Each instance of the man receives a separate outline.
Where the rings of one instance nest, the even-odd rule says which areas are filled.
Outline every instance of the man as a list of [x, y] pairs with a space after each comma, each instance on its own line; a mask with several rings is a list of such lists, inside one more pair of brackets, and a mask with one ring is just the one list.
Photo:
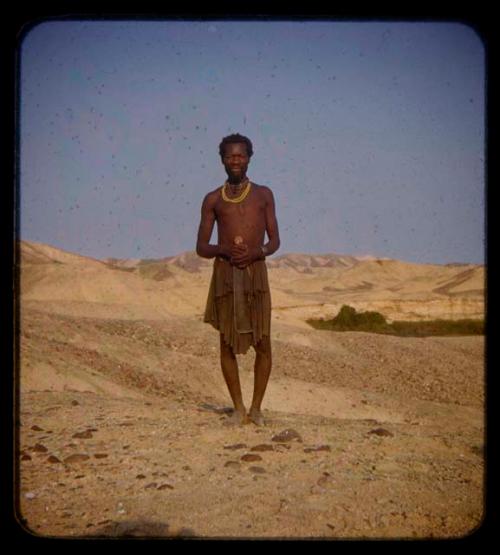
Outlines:
[[[271, 301], [265, 257], [277, 251], [280, 241], [273, 194], [269, 188], [250, 182], [246, 174], [253, 149], [251, 140], [239, 134], [224, 137], [218, 149], [228, 178], [224, 185], [207, 194], [203, 200], [196, 249], [198, 256], [215, 259], [204, 319], [220, 332], [220, 358], [223, 375], [234, 405], [234, 411], [230, 421], [235, 424], [245, 424], [249, 420], [260, 426], [264, 423], [261, 406], [271, 370], [272, 362], [270, 336]], [[251, 345], [255, 348], [254, 383], [253, 398], [248, 416], [242, 397], [236, 354], [245, 353]], [[215, 222], [217, 222], [218, 240], [216, 245], [209, 244]], [[269, 241], [264, 245], [266, 232]]]

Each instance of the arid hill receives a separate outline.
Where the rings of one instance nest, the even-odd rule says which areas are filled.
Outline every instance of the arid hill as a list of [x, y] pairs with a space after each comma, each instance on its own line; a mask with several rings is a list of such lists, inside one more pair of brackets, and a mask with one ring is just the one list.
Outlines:
[[[485, 274], [483, 266], [464, 264], [443, 265], [410, 263], [396, 260], [331, 254], [315, 255], [289, 254], [269, 258], [268, 264], [276, 317], [299, 324], [312, 317], [321, 318], [334, 316], [343, 304], [350, 304], [359, 310], [377, 310], [390, 319], [484, 318], [484, 288]], [[24, 300], [41, 302], [60, 301], [59, 310], [76, 308], [76, 303], [97, 301], [124, 307], [151, 307], [151, 315], [202, 313], [213, 261], [200, 258], [193, 251], [159, 259], [108, 259], [100, 261], [71, 254], [43, 245], [21, 242], [21, 255], [23, 268], [21, 284]]]

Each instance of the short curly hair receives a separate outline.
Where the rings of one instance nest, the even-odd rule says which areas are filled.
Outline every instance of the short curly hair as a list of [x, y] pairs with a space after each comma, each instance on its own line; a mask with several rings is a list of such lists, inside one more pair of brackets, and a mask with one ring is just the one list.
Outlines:
[[219, 152], [221, 159], [224, 157], [226, 145], [231, 144], [238, 144], [242, 143], [246, 145], [247, 152], [249, 159], [253, 154], [253, 147], [252, 143], [249, 138], [238, 133], [232, 134], [223, 138], [219, 146]]

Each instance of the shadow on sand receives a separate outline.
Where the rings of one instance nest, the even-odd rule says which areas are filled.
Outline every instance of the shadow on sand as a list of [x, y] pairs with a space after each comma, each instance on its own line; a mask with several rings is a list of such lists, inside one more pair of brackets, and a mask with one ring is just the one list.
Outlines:
[[177, 530], [170, 530], [169, 523], [158, 522], [143, 520], [136, 520], [134, 521], [129, 521], [111, 522], [87, 535], [97, 538], [101, 537], [110, 538], [163, 538], [167, 537], [174, 538], [188, 538], [197, 536], [191, 528], [181, 528]]

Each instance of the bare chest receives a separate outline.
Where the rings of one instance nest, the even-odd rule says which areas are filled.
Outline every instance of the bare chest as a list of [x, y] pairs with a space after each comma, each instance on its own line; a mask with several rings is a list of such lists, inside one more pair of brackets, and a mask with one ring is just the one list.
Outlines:
[[257, 191], [252, 191], [243, 201], [236, 203], [228, 202], [220, 198], [216, 205], [215, 209], [219, 230], [223, 236], [227, 233], [232, 235], [236, 234], [240, 234], [247, 240], [252, 242], [252, 238], [256, 241], [258, 241], [266, 227], [265, 218], [265, 202]]
[[263, 218], [265, 205], [262, 198], [256, 193], [252, 191], [242, 202], [230, 202], [226, 201], [221, 197], [217, 203], [215, 211], [219, 223], [232, 223], [233, 221], [250, 220], [254, 222], [254, 223], [260, 219]]

